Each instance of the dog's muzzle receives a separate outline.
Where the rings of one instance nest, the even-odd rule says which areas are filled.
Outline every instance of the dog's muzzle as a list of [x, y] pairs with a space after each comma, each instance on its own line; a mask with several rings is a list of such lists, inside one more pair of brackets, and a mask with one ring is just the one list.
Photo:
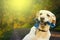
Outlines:
[[43, 21], [46, 19], [41, 17], [40, 20], [40, 24], [41, 26], [45, 26], [47, 23]]
[[39, 27], [39, 25], [45, 26], [46, 24], [50, 25], [51, 28], [54, 28], [56, 25], [52, 23], [48, 22], [50, 21], [44, 22], [43, 19], [39, 21], [40, 20], [36, 19], [36, 22], [34, 26], [37, 28]]

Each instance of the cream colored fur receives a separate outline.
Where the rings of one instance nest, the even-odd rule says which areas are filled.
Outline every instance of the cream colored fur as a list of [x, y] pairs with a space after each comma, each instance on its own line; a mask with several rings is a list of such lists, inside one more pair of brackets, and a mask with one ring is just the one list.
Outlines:
[[[50, 30], [49, 32], [50, 26], [51, 25], [46, 24], [48, 25], [42, 26], [40, 24], [38, 28], [42, 30], [45, 30], [46, 32], [39, 31], [35, 26], [32, 27], [30, 31], [22, 40], [49, 40], [51, 35]], [[54, 24], [56, 23], [56, 19], [55, 15], [51, 12], [47, 10], [41, 10], [36, 14], [36, 18], [39, 20], [42, 20], [39, 18], [43, 17], [44, 18], [44, 22], [49, 21], [49, 22], [53, 22]], [[48, 13], [50, 16], [49, 18], [47, 15]], [[42, 15], [39, 14], [43, 13], [42, 14]], [[53, 21], [54, 19], [54, 22]]]

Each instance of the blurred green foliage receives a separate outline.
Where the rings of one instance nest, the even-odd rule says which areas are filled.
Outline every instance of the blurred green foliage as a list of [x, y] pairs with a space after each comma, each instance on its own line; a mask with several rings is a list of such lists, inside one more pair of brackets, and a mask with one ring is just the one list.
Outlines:
[[[16, 10], [12, 10], [8, 4], [8, 1], [6, 0], [0, 0], [0, 40], [8, 40], [9, 39], [13, 30], [17, 28], [31, 28], [34, 24], [35, 23], [34, 19], [37, 12], [42, 9], [50, 10], [51, 11], [56, 15], [57, 21], [55, 30], [60, 30], [60, 0], [33, 0], [32, 3], [31, 7], [27, 8], [25, 9], [27, 10], [22, 9], [25, 11]], [[7, 38], [8, 36], [8, 39]]]

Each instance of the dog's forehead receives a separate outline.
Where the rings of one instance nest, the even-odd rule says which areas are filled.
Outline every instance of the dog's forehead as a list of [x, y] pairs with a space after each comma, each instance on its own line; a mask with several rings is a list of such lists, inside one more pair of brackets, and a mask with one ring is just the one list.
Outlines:
[[39, 13], [40, 15], [42, 12], [42, 15], [46, 15], [49, 14], [55, 21], [56, 19], [56, 18], [54, 14], [50, 11], [46, 10], [40, 10]]
[[41, 14], [48, 14], [52, 16], [53, 16], [55, 15], [51, 12], [47, 10], [41, 10], [40, 9], [39, 14], [43, 13]]

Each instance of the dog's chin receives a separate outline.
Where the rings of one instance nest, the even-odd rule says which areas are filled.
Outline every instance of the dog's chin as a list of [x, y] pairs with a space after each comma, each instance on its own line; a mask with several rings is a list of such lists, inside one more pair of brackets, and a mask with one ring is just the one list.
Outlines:
[[45, 24], [43, 23], [41, 23], [41, 26], [45, 26]]

